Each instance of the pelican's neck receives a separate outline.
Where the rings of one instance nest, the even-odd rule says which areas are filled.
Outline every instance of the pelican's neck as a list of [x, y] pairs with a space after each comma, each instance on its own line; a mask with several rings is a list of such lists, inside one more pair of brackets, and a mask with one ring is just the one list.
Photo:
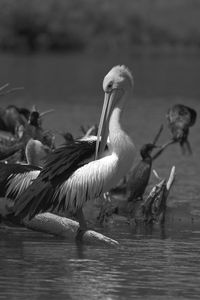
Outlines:
[[109, 125], [109, 136], [111, 144], [115, 144], [115, 138], [119, 135], [120, 135], [124, 132], [121, 126], [121, 116], [122, 112], [121, 108], [117, 107], [115, 107], [111, 115]]
[[122, 178], [128, 173], [132, 166], [135, 158], [135, 148], [133, 143], [129, 136], [125, 133], [121, 126], [121, 116], [122, 112], [120, 108], [121, 107], [115, 107], [111, 115], [109, 125], [109, 138], [110, 142], [109, 145], [111, 156], [116, 156], [115, 175], [109, 184], [110, 184], [107, 188], [107, 190], [116, 185], [119, 181]]
[[116, 154], [117, 155], [119, 160], [126, 161], [130, 163], [128, 164], [132, 164], [134, 159], [135, 152], [135, 148], [133, 143], [129, 136], [128, 136], [122, 128], [121, 123], [122, 108], [118, 107], [118, 106], [114, 108], [110, 118], [109, 127], [109, 136], [111, 148], [112, 152]]
[[34, 149], [30, 147], [26, 152], [27, 163], [31, 165], [33, 165], [37, 166], [39, 163], [39, 159], [38, 161], [37, 155], [35, 149]]

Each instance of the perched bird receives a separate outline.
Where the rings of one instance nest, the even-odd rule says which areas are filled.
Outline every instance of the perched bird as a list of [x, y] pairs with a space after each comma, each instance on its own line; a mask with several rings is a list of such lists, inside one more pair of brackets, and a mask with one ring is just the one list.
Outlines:
[[50, 113], [54, 111], [54, 109], [51, 109], [44, 112], [40, 113], [34, 105], [28, 117], [28, 124], [29, 124], [35, 127], [41, 127], [42, 121], [42, 119], [45, 115]]
[[44, 145], [39, 141], [30, 139], [26, 146], [26, 149], [25, 149], [27, 164], [10, 164], [0, 163], [0, 197], [7, 197], [15, 200], [17, 194], [17, 196], [25, 190], [39, 174], [42, 169], [44, 162], [46, 158], [47, 154], [49, 154], [51, 150]]
[[38, 140], [30, 139], [27, 144], [25, 149], [26, 159], [28, 164], [30, 165], [37, 166], [42, 168], [44, 166], [47, 155], [53, 151], [47, 146], [43, 144], [39, 141]]
[[1, 108], [0, 111], [0, 130], [6, 131], [11, 133], [14, 135], [15, 135], [17, 127], [21, 125], [25, 126], [25, 125], [27, 122], [26, 116], [24, 114], [24, 110], [22, 114], [20, 111], [20, 110], [21, 109], [14, 105], [8, 105], [5, 109]]
[[[119, 181], [129, 170], [133, 162], [135, 154], [134, 146], [131, 140], [121, 127], [121, 116], [126, 100], [132, 96], [133, 78], [129, 70], [124, 66], [114, 66], [104, 78], [103, 85], [105, 96], [97, 137], [97, 142], [86, 141], [82, 140], [73, 141], [49, 154], [45, 165], [37, 178], [21, 196], [17, 198], [14, 207], [15, 215], [31, 219], [38, 213], [56, 209], [62, 212], [73, 212], [80, 224], [80, 229], [84, 231], [87, 227], [82, 210], [84, 203], [89, 200], [94, 199], [102, 195], [116, 185]], [[109, 150], [105, 156], [102, 156], [107, 140], [109, 135]], [[95, 160], [87, 162], [95, 154]]]
[[66, 144], [70, 143], [74, 141], [74, 139], [73, 135], [69, 132], [62, 132], [60, 135], [64, 138], [65, 144]]
[[44, 145], [39, 141], [30, 139], [26, 146], [25, 152], [26, 156], [27, 164], [10, 164], [0, 163], [0, 219], [2, 216], [4, 220], [8, 220], [14, 223], [17, 221], [19, 224], [19, 219], [14, 217], [13, 210], [14, 201], [23, 191], [27, 189], [30, 184], [36, 179], [40, 172], [42, 168], [47, 155], [47, 154], [51, 152], [50, 148]]
[[27, 123], [23, 126], [19, 126], [17, 132], [19, 137], [24, 140], [27, 141], [31, 138], [41, 141], [44, 144], [48, 146], [53, 148], [54, 146], [54, 137], [50, 131], [45, 131], [42, 127], [42, 120], [43, 116], [53, 111], [52, 109], [41, 113], [37, 110], [35, 106], [34, 105], [28, 117]]
[[14, 105], [8, 105], [5, 109], [1, 108], [0, 109], [0, 130], [13, 134], [13, 138], [16, 138], [21, 139], [23, 136], [23, 140], [29, 141], [30, 137], [41, 140], [44, 144], [45, 143], [45, 139], [48, 139], [47, 134], [44, 134], [44, 130], [42, 128], [42, 118], [47, 114], [53, 111], [54, 110], [50, 110], [40, 113], [39, 113], [35, 106], [30, 110], [29, 110], [25, 108], [21, 108]]
[[19, 142], [9, 146], [5, 145], [1, 145], [0, 148], [0, 161], [3, 160], [7, 160], [14, 154], [19, 151], [23, 150], [24, 148], [24, 144], [23, 142]]
[[183, 153], [187, 152], [186, 151], [190, 154], [192, 153], [191, 147], [189, 141], [188, 142], [189, 127], [193, 126], [194, 125], [196, 120], [197, 114], [195, 110], [187, 106], [180, 104], [176, 104], [169, 109], [166, 116], [168, 121], [168, 125], [171, 131], [173, 140], [175, 142], [179, 142]]
[[7, 221], [11, 221], [13, 223], [19, 223], [19, 219], [14, 217], [13, 211], [13, 207], [15, 199], [32, 183], [34, 179], [36, 179], [39, 174], [41, 170], [41, 167], [46, 156], [48, 151], [44, 145], [40, 142], [35, 140], [30, 140], [27, 144], [25, 152], [26, 154], [27, 164], [12, 164], [0, 163], [0, 219], [2, 218]]
[[[134, 176], [133, 171], [135, 167], [133, 166], [129, 173], [125, 175], [115, 187], [110, 190], [110, 193], [113, 194], [126, 194], [127, 192], [127, 188], [128, 180], [130, 183], [131, 178]], [[150, 144], [148, 145], [152, 145], [152, 150], [155, 148], [157, 148], [156, 144], [163, 130], [164, 126], [162, 125], [161, 125], [153, 140], [154, 141]], [[152, 160], [156, 159], [164, 150], [168, 145], [168, 144], [169, 143], [165, 144], [161, 147], [157, 147], [161, 149], [152, 157]], [[149, 150], [149, 155], [151, 159], [151, 150], [147, 148], [151, 148], [151, 146], [148, 147], [146, 147], [147, 149], [146, 151]], [[145, 153], [145, 148], [147, 144], [143, 146]], [[129, 178], [130, 175], [130, 180]]]
[[127, 198], [128, 202], [136, 200], [142, 200], [143, 195], [148, 184], [151, 172], [152, 163], [152, 159], [151, 155], [152, 151], [155, 147], [158, 147], [156, 145], [152, 143], [148, 143], [143, 145], [140, 151], [141, 157], [142, 158], [132, 169], [129, 174], [128, 179], [126, 183], [126, 188]]

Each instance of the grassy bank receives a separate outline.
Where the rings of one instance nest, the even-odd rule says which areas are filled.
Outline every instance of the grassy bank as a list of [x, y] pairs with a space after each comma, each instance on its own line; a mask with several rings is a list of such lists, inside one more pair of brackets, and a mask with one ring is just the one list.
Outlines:
[[0, 0], [0, 49], [17, 51], [26, 50], [30, 51], [39, 50], [56, 50], [79, 51], [94, 49], [108, 50], [120, 47], [127, 48], [155, 46], [183, 47], [187, 46], [200, 47], [200, 2], [196, 0], [132, 0], [56, 0]]

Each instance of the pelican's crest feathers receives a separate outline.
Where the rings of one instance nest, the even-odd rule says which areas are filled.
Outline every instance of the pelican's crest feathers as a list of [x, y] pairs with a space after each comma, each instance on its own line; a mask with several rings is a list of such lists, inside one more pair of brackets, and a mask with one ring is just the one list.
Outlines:
[[133, 76], [131, 72], [128, 67], [127, 67], [124, 65], [116, 65], [118, 66], [114, 66], [108, 73], [105, 78], [108, 77], [119, 75], [117, 76], [129, 79], [130, 82], [132, 86], [134, 85], [134, 81]]

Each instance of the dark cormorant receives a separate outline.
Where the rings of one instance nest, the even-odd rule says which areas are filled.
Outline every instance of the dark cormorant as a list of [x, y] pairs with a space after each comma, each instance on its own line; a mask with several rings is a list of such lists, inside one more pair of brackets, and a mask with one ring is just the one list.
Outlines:
[[190, 144], [188, 140], [189, 128], [190, 127], [194, 125], [196, 120], [197, 114], [195, 110], [187, 106], [180, 104], [176, 104], [169, 109], [166, 116], [169, 124], [169, 127], [171, 131], [173, 137], [173, 141], [175, 142], [179, 142], [183, 153], [186, 151], [191, 154], [192, 152]]
[[152, 159], [151, 155], [152, 151], [156, 146], [152, 143], [147, 143], [149, 144], [144, 144], [141, 149], [140, 152], [142, 158], [138, 163], [137, 165], [133, 167], [129, 175], [127, 182], [127, 199], [129, 202], [134, 200], [137, 199], [142, 199], [142, 197], [148, 184], [151, 171], [152, 163]]
[[5, 145], [0, 145], [0, 162], [1, 160], [5, 160], [7, 159], [11, 157], [9, 156], [11, 156], [17, 152], [24, 149], [24, 144], [23, 142], [19, 142], [17, 143], [16, 143], [12, 145], [7, 146]]

